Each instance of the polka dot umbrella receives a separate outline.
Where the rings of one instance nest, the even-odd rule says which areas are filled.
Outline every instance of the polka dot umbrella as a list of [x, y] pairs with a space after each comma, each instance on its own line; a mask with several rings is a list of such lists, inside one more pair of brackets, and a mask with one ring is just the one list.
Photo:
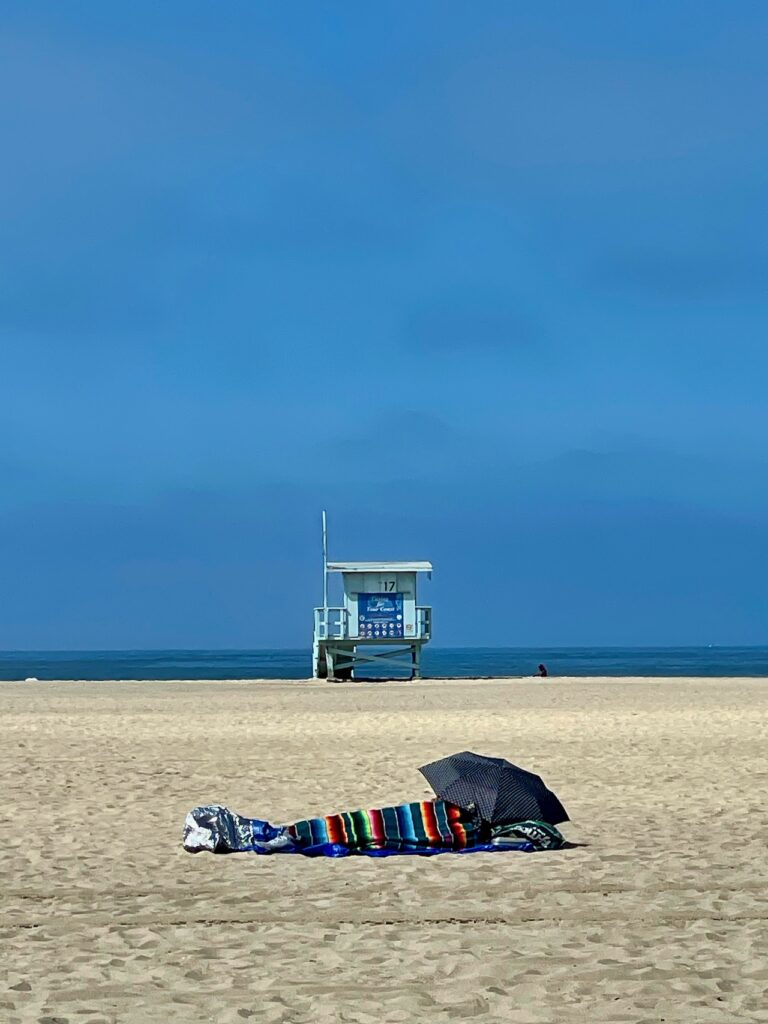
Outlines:
[[555, 825], [569, 819], [567, 813], [555, 794], [549, 790], [540, 777], [519, 767], [504, 759], [484, 756], [468, 751], [463, 751], [425, 765], [419, 769], [439, 798], [475, 813], [490, 824], [504, 824], [527, 820], [536, 820]]

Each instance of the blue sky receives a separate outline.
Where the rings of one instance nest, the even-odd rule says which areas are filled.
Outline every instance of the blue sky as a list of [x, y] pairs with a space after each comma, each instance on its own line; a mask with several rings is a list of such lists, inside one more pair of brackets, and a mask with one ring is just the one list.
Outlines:
[[0, 367], [0, 580], [0, 648], [295, 647], [308, 643], [312, 605], [319, 599], [319, 510], [329, 508], [333, 555], [348, 558], [432, 558], [437, 572], [421, 598], [432, 602], [440, 645], [768, 643], [764, 572], [768, 550], [766, 192], [767, 8], [759, 3], [320, 3], [31, 3], [4, 7], [0, 37]]

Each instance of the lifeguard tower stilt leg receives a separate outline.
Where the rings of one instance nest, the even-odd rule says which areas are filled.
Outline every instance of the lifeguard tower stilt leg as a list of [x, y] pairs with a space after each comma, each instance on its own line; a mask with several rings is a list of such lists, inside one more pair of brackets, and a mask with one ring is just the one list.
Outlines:
[[411, 679], [420, 679], [421, 675], [420, 662], [421, 646], [420, 645], [412, 647], [412, 672]]
[[[430, 562], [328, 562], [326, 516], [323, 512], [323, 605], [314, 610], [313, 672], [314, 678], [347, 679], [364, 677], [366, 669], [380, 677], [382, 670], [398, 668], [398, 677], [405, 668], [412, 679], [421, 678], [421, 649], [431, 638], [431, 608], [418, 605], [416, 599], [417, 573], [433, 571]], [[328, 606], [328, 575], [329, 571], [342, 574], [344, 593], [343, 605]]]

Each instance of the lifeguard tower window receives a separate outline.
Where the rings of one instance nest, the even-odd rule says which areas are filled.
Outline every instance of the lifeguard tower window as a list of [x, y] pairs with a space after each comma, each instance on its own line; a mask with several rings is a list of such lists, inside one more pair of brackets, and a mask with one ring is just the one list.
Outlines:
[[327, 603], [316, 609], [313, 650], [314, 677], [343, 679], [370, 676], [380, 677], [409, 675], [419, 679], [422, 646], [431, 638], [431, 608], [417, 604], [417, 574], [433, 570], [430, 562], [327, 562], [326, 572], [341, 574], [343, 587], [343, 602], [336, 607]]

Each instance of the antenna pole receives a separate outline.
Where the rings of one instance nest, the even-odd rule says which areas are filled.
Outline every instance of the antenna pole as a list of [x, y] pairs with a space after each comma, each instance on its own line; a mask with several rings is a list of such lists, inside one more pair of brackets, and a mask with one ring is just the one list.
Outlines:
[[322, 512], [322, 538], [323, 560], [323, 607], [328, 608], [328, 571], [327, 566], [328, 562], [327, 535], [327, 515], [325, 509]]

